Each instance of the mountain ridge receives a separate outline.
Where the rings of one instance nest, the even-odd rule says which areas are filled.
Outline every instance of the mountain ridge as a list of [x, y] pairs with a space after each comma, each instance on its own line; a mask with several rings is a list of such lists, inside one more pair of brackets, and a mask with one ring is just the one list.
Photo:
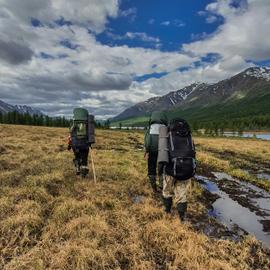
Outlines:
[[4, 113], [3, 114], [16, 111], [17, 112], [21, 114], [25, 114], [27, 113], [31, 115], [44, 115], [44, 113], [37, 109], [30, 106], [24, 105], [12, 105], [5, 102], [1, 100], [0, 101], [0, 113]]
[[175, 91], [171, 91], [165, 95], [151, 98], [143, 102], [138, 103], [126, 109], [121, 113], [111, 119], [112, 122], [125, 120], [130, 118], [148, 116], [153, 110], [168, 110], [168, 111], [180, 109], [181, 110], [189, 110], [193, 108], [197, 110], [204, 109], [213, 106], [220, 105], [224, 105], [247, 99], [248, 100], [265, 95], [270, 92], [270, 68], [266, 67], [251, 67], [231, 77], [212, 84], [204, 83], [194, 83], [181, 89]]

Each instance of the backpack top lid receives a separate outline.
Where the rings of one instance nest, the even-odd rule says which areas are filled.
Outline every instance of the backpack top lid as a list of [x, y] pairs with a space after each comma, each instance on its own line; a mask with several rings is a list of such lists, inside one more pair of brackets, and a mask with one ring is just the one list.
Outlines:
[[168, 120], [165, 112], [163, 111], [156, 111], [152, 112], [150, 119], [150, 125], [155, 123], [167, 125], [168, 124]]
[[88, 111], [86, 109], [82, 108], [75, 108], [73, 111], [73, 120], [82, 121], [87, 121], [88, 119]]
[[186, 120], [179, 118], [175, 118], [170, 121], [169, 127], [169, 131], [178, 135], [183, 136], [189, 136], [187, 135], [191, 134], [191, 130], [189, 125]]

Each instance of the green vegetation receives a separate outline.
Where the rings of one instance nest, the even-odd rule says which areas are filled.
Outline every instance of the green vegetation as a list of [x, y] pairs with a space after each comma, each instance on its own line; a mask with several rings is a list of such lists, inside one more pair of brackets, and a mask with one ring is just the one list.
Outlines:
[[137, 126], [135, 127], [147, 126], [149, 120], [149, 116], [145, 116], [141, 117], [137, 117], [131, 118], [125, 120], [117, 121], [111, 123], [111, 126], [119, 127], [121, 125], [123, 127], [128, 127]]
[[68, 127], [70, 124], [70, 120], [69, 120], [64, 117], [55, 117], [53, 118], [48, 116], [40, 115], [31, 115], [27, 113], [25, 114], [21, 114], [16, 111], [12, 111], [14, 112], [2, 113], [0, 111], [0, 123], [7, 124], [31, 125], [36, 126], [60, 127]]
[[233, 138], [196, 138], [195, 140], [197, 148], [198, 159], [201, 166], [209, 171], [218, 171], [225, 172], [238, 179], [252, 183], [270, 192], [270, 181], [267, 181], [260, 179], [256, 176], [256, 172], [260, 169], [269, 170], [270, 166], [270, 142], [266, 141], [249, 139]]
[[[228, 104], [221, 104], [209, 107], [201, 108], [203, 107], [191, 108], [183, 110], [178, 108], [172, 111], [168, 111], [168, 117], [171, 118], [178, 116], [188, 120], [195, 131], [199, 129], [206, 129], [210, 133], [215, 133], [216, 130], [221, 130], [228, 129], [237, 131], [252, 130], [270, 130], [270, 94], [261, 97], [239, 100], [233, 102]], [[147, 126], [149, 117], [145, 116], [146, 117], [137, 117], [111, 123], [116, 126], [121, 122], [123, 126]]]
[[174, 117], [178, 115], [190, 121], [193, 126], [200, 128], [212, 129], [213, 130], [217, 128], [224, 129], [239, 130], [266, 129], [270, 129], [270, 94], [262, 97], [246, 100], [248, 99], [238, 100], [228, 104], [221, 104], [214, 106], [203, 108], [192, 108], [184, 110], [176, 110], [169, 112], [169, 117]]

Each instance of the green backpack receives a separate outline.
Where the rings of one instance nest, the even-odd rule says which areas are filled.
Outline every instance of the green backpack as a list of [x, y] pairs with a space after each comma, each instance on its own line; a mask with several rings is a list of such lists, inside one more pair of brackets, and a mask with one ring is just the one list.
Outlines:
[[71, 128], [74, 133], [74, 137], [75, 136], [79, 139], [86, 139], [88, 138], [87, 129], [87, 123], [82, 121], [73, 121], [73, 124]]
[[70, 130], [71, 135], [72, 143], [75, 146], [87, 146], [90, 144], [95, 143], [95, 139], [94, 120], [94, 116], [89, 114], [87, 110], [83, 108], [75, 108], [73, 111], [73, 122], [71, 127]]
[[75, 108], [73, 111], [73, 120], [76, 121], [87, 121], [88, 119], [88, 111], [86, 109], [82, 108]]

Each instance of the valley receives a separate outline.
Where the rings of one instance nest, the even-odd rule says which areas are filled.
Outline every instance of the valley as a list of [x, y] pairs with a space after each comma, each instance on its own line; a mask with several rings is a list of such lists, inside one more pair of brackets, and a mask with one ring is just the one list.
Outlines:
[[[72, 161], [72, 153], [66, 150], [66, 140], [69, 129], [8, 125], [0, 125], [0, 134], [3, 139], [0, 144], [0, 218], [0, 268], [5, 270], [18, 269], [180, 269], [269, 269], [270, 265], [269, 236], [269, 211], [263, 207], [270, 190], [269, 180], [260, 177], [269, 174], [270, 151], [269, 142], [250, 139], [196, 137], [198, 165], [197, 176], [192, 181], [190, 188], [187, 223], [180, 223], [175, 210], [170, 218], [164, 214], [161, 201], [153, 197], [146, 177], [146, 163], [143, 157], [143, 136], [142, 132], [126, 131], [97, 130], [97, 142], [92, 151], [97, 169], [97, 184], [93, 183], [92, 174], [86, 179], [76, 177]], [[253, 227], [246, 227], [233, 214], [233, 209], [245, 209], [245, 216], [253, 221], [246, 224]], [[234, 207], [223, 210], [228, 202], [233, 203]]]

